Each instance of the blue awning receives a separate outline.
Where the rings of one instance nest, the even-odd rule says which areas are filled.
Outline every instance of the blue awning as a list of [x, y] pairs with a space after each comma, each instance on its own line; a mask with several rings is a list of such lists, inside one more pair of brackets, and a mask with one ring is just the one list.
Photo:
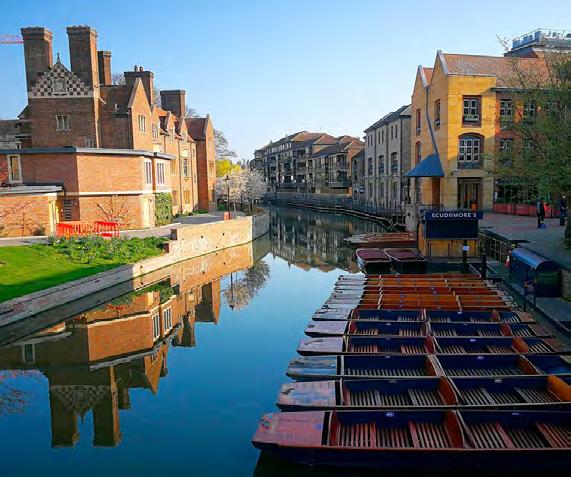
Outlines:
[[405, 175], [408, 177], [417, 177], [415, 178], [424, 177], [443, 177], [445, 176], [438, 154], [430, 154], [419, 163], [410, 171]]

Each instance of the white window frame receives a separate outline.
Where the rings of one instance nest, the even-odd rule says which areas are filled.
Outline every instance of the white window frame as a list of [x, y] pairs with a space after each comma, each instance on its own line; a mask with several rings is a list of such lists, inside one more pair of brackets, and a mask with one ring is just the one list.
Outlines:
[[55, 116], [56, 120], [56, 131], [63, 132], [65, 132], [70, 131], [71, 127], [70, 115], [57, 115]]
[[[20, 155], [7, 155], [7, 161], [8, 179], [9, 183], [22, 183], [22, 176], [21, 159]], [[12, 162], [13, 159], [15, 159], [17, 164], [17, 168], [19, 176], [15, 178], [13, 173]]]
[[152, 124], [152, 138], [155, 139], [159, 139], [159, 126], [156, 124]]
[[152, 161], [148, 160], [144, 160], [144, 177], [145, 185], [152, 186], [153, 182], [153, 172]]
[[500, 99], [500, 118], [503, 119], [512, 119], [513, 117], [513, 102], [510, 98]]
[[156, 341], [159, 337], [160, 339], [161, 332], [160, 319], [160, 315], [157, 313], [152, 315], [152, 326], [153, 340]]
[[481, 162], [482, 138], [475, 136], [470, 136], [466, 137], [459, 137], [459, 143], [458, 162], [467, 163], [476, 163]]
[[464, 97], [463, 100], [463, 122], [480, 122], [480, 98], [472, 97]]
[[138, 118], [138, 123], [139, 131], [142, 133], [146, 133], [146, 116], [144, 115], [140, 115], [139, 113]]
[[171, 330], [173, 326], [172, 319], [172, 310], [170, 307], [163, 310], [163, 322], [165, 333], [166, 333]]
[[165, 185], [165, 166], [164, 162], [160, 161], [156, 163], [156, 173], [157, 185]]

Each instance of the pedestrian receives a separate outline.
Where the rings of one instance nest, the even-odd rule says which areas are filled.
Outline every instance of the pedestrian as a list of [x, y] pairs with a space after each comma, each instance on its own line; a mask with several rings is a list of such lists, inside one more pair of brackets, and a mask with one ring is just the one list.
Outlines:
[[559, 202], [559, 216], [560, 226], [565, 226], [566, 222], [567, 214], [567, 204], [566, 195], [562, 195]]
[[538, 222], [537, 226], [538, 228], [542, 228], [543, 222], [545, 218], [545, 204], [543, 198], [540, 198], [536, 204], [536, 211]]

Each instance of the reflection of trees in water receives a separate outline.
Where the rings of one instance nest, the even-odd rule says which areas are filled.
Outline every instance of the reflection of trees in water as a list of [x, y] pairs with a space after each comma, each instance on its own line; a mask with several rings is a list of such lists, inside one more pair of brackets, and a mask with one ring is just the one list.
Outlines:
[[29, 393], [16, 388], [10, 382], [10, 380], [21, 378], [39, 378], [39, 373], [34, 371], [9, 370], [11, 371], [0, 371], [0, 416], [7, 414], [13, 414], [22, 413], [29, 404]]
[[268, 265], [265, 261], [260, 260], [244, 272], [242, 276], [235, 281], [232, 275], [230, 283], [223, 291], [223, 295], [226, 301], [231, 308], [239, 310], [244, 309], [265, 285], [270, 275], [270, 270]]

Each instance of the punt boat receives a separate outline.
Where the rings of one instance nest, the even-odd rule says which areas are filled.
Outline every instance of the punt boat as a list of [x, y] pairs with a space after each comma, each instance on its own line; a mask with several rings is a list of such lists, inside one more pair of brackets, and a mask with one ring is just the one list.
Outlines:
[[427, 264], [427, 260], [418, 250], [411, 248], [387, 248], [383, 251], [387, 253], [393, 263], [393, 267], [399, 272], [410, 271], [425, 271]]
[[554, 338], [533, 338], [512, 337], [509, 336], [505, 337], [439, 337], [434, 340], [435, 347], [438, 354], [452, 354], [456, 355], [473, 354], [507, 354], [511, 353], [532, 354], [542, 354], [565, 353], [569, 351], [560, 341]]
[[425, 316], [427, 321], [436, 323], [469, 322], [494, 322], [517, 323], [534, 323], [533, 319], [528, 313], [517, 311], [499, 311], [495, 309], [491, 311], [453, 311], [431, 310], [425, 310]]
[[570, 451], [571, 413], [552, 411], [486, 411], [464, 410], [370, 411], [319, 411], [291, 412], [267, 414], [262, 417], [253, 439], [253, 446], [282, 458], [304, 464], [311, 464], [407, 470], [429, 469], [434, 470], [480, 470], [483, 474], [501, 470], [544, 473], [568, 471]]
[[374, 248], [359, 248], [355, 253], [359, 269], [364, 273], [376, 271], [377, 272], [388, 272], [391, 267], [391, 259], [385, 252], [380, 249]]
[[[291, 378], [302, 381], [345, 378], [346, 379], [377, 379], [383, 377], [399, 378], [406, 377], [422, 377], [442, 375], [441, 367], [434, 356], [418, 355], [347, 355], [345, 356], [297, 356], [290, 361], [286, 374]], [[522, 357], [528, 365], [531, 374], [538, 374], [537, 369]]]
[[348, 336], [344, 337], [315, 337], [302, 339], [299, 344], [297, 351], [301, 355], [362, 354], [420, 354], [433, 353], [436, 351], [434, 342], [432, 337], [394, 337], [362, 336]]
[[376, 409], [451, 408], [455, 407], [496, 409], [509, 408], [517, 409], [552, 408], [571, 409], [571, 386], [562, 379], [555, 376], [511, 376], [503, 378], [456, 378], [452, 379], [443, 377], [423, 378], [384, 378], [369, 380], [334, 380], [286, 383], [282, 385], [278, 396], [277, 405], [281, 410], [290, 411], [342, 409], [347, 410]]
[[536, 324], [516, 323], [512, 324], [502, 323], [437, 323], [429, 323], [428, 334], [438, 337], [453, 337], [457, 336], [468, 337], [519, 336], [526, 337], [548, 337], [551, 335], [540, 325]]
[[535, 375], [540, 374], [563, 375], [571, 375], [571, 362], [566, 365], [561, 356], [553, 355], [543, 355], [495, 354], [478, 355], [440, 355], [433, 362], [437, 367], [435, 372], [439, 375], [445, 375], [451, 377], [500, 377], [520, 375]]
[[345, 239], [350, 245], [359, 248], [374, 248], [401, 247], [414, 246], [416, 243], [416, 238], [412, 233], [404, 232], [398, 232], [396, 233], [367, 233], [354, 235]]
[[428, 328], [425, 323], [419, 322], [405, 322], [401, 323], [397, 322], [367, 321], [341, 321], [314, 321], [309, 323], [305, 330], [305, 334], [309, 336], [337, 336], [350, 335], [373, 336], [424, 336], [428, 335]]

